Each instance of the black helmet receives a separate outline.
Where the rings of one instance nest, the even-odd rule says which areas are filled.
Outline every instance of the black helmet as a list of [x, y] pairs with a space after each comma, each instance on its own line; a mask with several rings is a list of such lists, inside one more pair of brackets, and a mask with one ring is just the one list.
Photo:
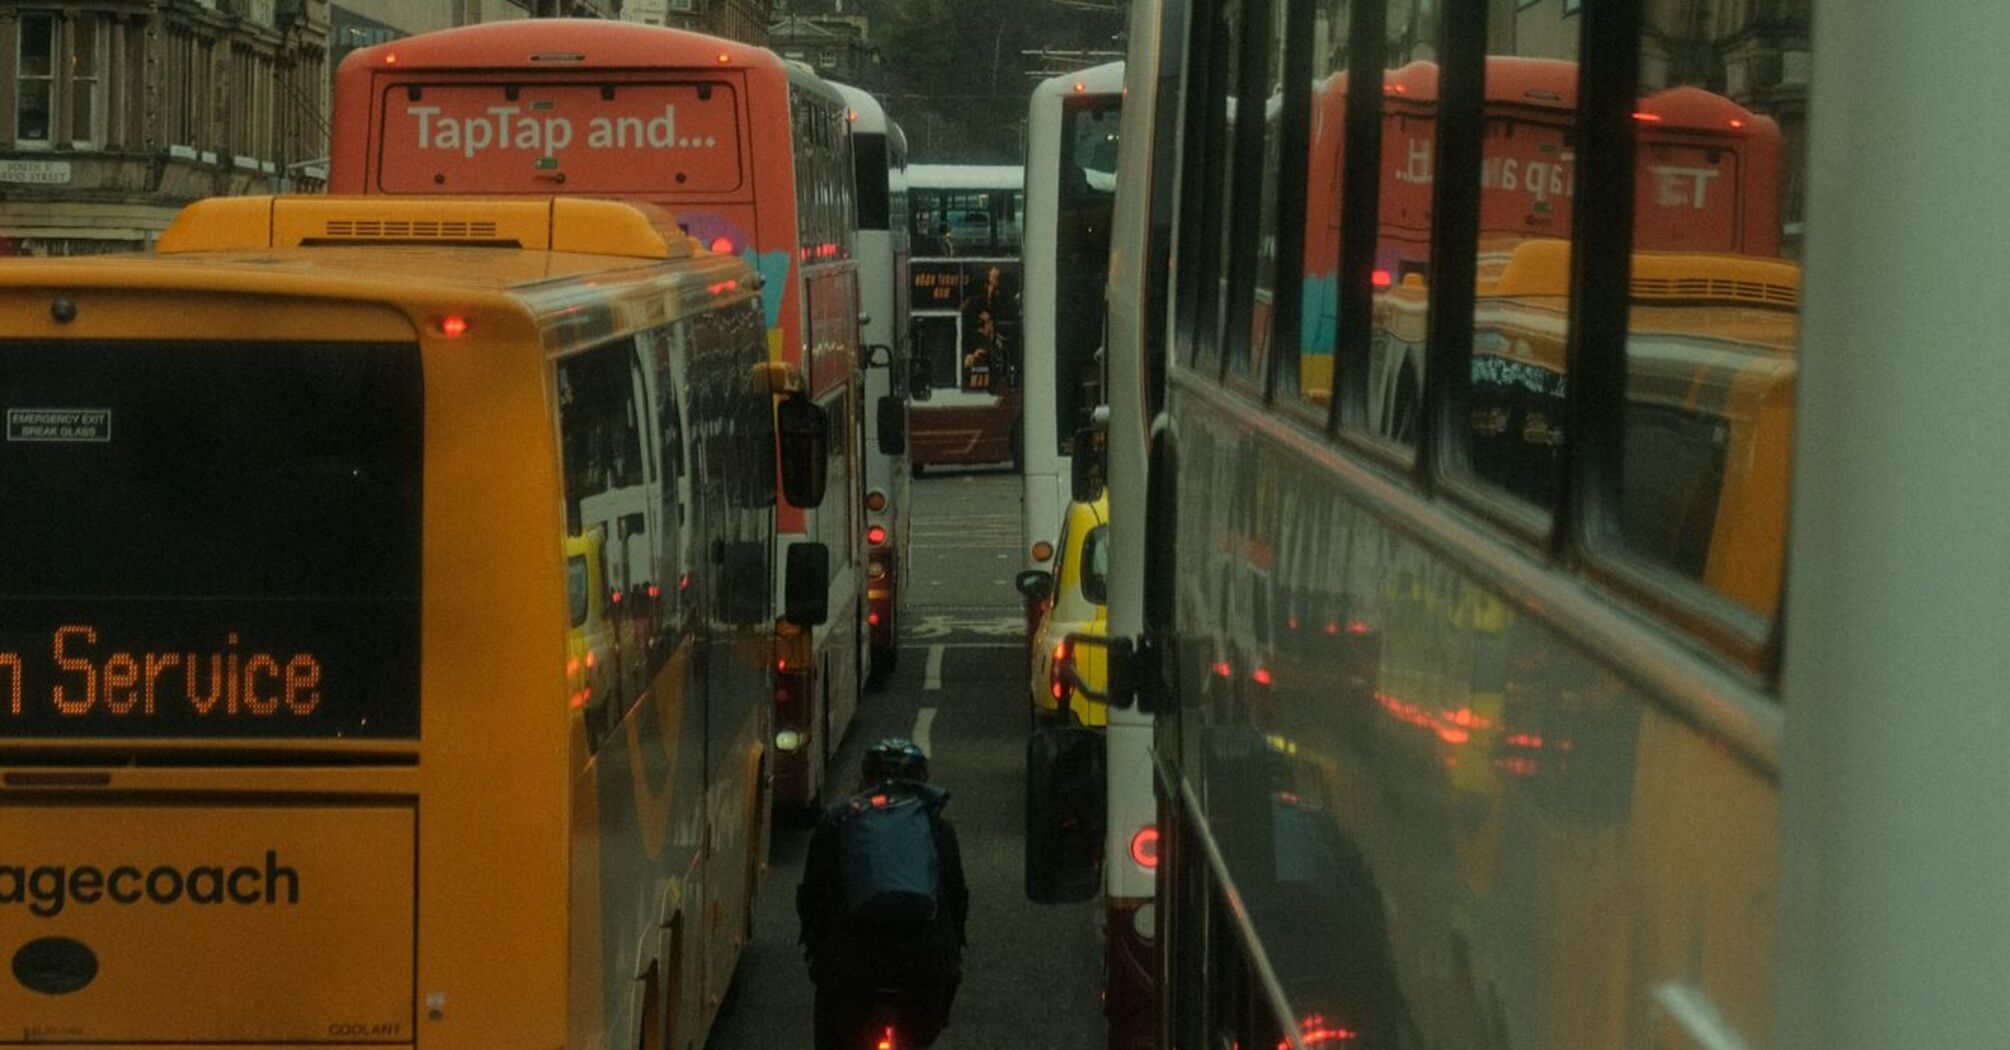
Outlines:
[[875, 782], [892, 779], [900, 779], [923, 782], [928, 780], [928, 760], [926, 754], [912, 741], [903, 737], [894, 737], [881, 740], [867, 749], [862, 759], [862, 775], [865, 780]]

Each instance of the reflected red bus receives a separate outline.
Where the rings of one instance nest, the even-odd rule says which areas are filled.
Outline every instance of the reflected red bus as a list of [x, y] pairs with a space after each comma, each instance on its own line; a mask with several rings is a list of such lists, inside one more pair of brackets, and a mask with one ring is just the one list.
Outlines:
[[[1777, 123], [1719, 95], [1685, 85], [1645, 96], [1636, 109], [1635, 238], [1640, 250], [1779, 256], [1781, 134]], [[1569, 238], [1576, 176], [1573, 136], [1578, 66], [1567, 60], [1490, 56], [1486, 65], [1486, 124], [1483, 139], [1479, 234], [1481, 278], [1495, 276], [1517, 244], [1530, 238]], [[1382, 180], [1374, 285], [1379, 291], [1399, 289], [1410, 274], [1428, 275], [1430, 216], [1439, 71], [1435, 63], [1418, 60], [1384, 74], [1382, 167], [1391, 177]], [[1340, 250], [1339, 170], [1344, 151], [1347, 80], [1343, 72], [1315, 86], [1307, 217], [1301, 383], [1309, 395], [1329, 391], [1337, 309], [1335, 270]]]

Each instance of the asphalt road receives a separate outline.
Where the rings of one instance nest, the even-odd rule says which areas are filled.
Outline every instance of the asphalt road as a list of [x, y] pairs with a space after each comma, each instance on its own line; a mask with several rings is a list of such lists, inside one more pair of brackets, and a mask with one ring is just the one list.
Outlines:
[[[934, 780], [953, 792], [946, 814], [957, 825], [972, 897], [964, 981], [950, 1026], [935, 1045], [940, 1050], [1075, 1050], [1100, 1047], [1098, 903], [1046, 907], [1026, 902], [1022, 890], [1023, 747], [1028, 724], [1023, 627], [1011, 581], [1020, 564], [1020, 489], [1016, 474], [983, 472], [916, 479], [908, 603], [899, 668], [883, 689], [867, 696], [859, 717], [841, 746], [838, 768], [855, 771], [863, 745], [890, 734], [926, 737]], [[772, 841], [770, 874], [761, 894], [755, 940], [741, 962], [733, 994], [709, 1041], [709, 1050], [809, 1047], [812, 990], [795, 941], [794, 895], [808, 839], [808, 829], [782, 827]]]

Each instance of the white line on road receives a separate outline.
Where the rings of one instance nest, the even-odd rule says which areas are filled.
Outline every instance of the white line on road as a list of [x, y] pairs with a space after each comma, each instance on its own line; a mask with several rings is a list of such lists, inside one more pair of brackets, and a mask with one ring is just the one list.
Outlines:
[[930, 707], [919, 708], [910, 737], [925, 755], [932, 758], [932, 743], [930, 735], [937, 709]]
[[933, 691], [941, 689], [941, 672], [944, 650], [944, 645], [936, 644], [930, 647], [925, 676], [924, 689]]

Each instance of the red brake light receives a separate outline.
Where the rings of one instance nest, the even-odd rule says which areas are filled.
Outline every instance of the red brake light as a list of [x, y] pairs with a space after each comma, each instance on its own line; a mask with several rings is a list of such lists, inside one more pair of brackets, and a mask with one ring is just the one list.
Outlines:
[[1147, 825], [1134, 834], [1129, 846], [1131, 858], [1141, 867], [1148, 869], [1155, 869], [1159, 860], [1159, 831], [1155, 826]]
[[868, 615], [868, 622], [869, 626], [878, 626], [881, 621], [880, 613], [876, 611], [871, 611]]
[[1213, 672], [1217, 677], [1227, 678], [1232, 676], [1233, 672], [1232, 666], [1226, 660], [1213, 664]]
[[1662, 122], [1663, 118], [1659, 115], [1645, 112], [1636, 112], [1631, 115], [1637, 121], [1648, 123], [1655, 123]]
[[1253, 672], [1252, 677], [1254, 682], [1259, 685], [1267, 687], [1272, 684], [1272, 675], [1267, 668], [1259, 667]]
[[884, 807], [888, 801], [888, 796], [882, 794], [871, 796], [871, 804], [875, 807]]
[[870, 544], [878, 546], [884, 543], [887, 537], [887, 530], [882, 525], [871, 525], [867, 531], [867, 538]]
[[732, 254], [734, 250], [734, 243], [729, 237], [722, 235], [714, 238], [710, 244], [710, 250], [716, 254]]
[[890, 1027], [885, 1029], [883, 1034], [876, 1045], [876, 1050], [895, 1050], [894, 1032]]
[[450, 315], [439, 319], [439, 329], [442, 335], [448, 338], [459, 338], [466, 334], [469, 328], [469, 323], [465, 317], [458, 315]]
[[1371, 282], [1374, 288], [1389, 288], [1392, 284], [1392, 273], [1385, 269], [1375, 269], [1372, 273]]

